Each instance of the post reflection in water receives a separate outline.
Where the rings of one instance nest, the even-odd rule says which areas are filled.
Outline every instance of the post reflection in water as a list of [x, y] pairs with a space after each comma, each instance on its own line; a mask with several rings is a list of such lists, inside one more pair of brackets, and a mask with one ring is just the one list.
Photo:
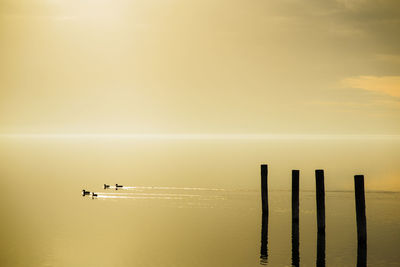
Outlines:
[[360, 242], [358, 243], [357, 254], [357, 267], [366, 267], [367, 265], [367, 246], [366, 242]]
[[299, 223], [297, 222], [292, 222], [292, 266], [299, 267], [300, 265], [299, 246]]
[[263, 213], [262, 216], [262, 220], [261, 239], [261, 243], [260, 260], [260, 264], [265, 265], [267, 265], [268, 261], [268, 214]]
[[320, 231], [318, 232], [317, 241], [317, 261], [316, 263], [317, 267], [325, 267], [325, 231]]

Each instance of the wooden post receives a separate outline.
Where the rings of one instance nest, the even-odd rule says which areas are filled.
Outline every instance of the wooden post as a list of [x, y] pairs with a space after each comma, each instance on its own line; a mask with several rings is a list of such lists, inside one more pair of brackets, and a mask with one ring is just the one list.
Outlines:
[[262, 197], [262, 210], [263, 216], [268, 216], [269, 211], [268, 206], [268, 165], [266, 164], [262, 164], [261, 167], [261, 179]]
[[325, 200], [324, 179], [324, 171], [322, 170], [317, 170], [315, 171], [316, 179], [316, 194], [317, 214], [317, 220], [318, 232], [325, 232]]
[[292, 266], [297, 267], [298, 267], [300, 262], [299, 251], [299, 170], [292, 170]]
[[355, 175], [354, 177], [355, 193], [356, 215], [357, 226], [357, 230], [358, 244], [365, 243], [366, 243], [367, 237], [366, 221], [365, 204], [364, 176], [362, 175]]
[[294, 223], [299, 222], [299, 170], [292, 170], [292, 222]]

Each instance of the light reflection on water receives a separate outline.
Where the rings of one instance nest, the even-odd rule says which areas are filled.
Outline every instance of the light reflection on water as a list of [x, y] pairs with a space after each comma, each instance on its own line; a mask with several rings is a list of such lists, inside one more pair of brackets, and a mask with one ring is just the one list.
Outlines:
[[[226, 198], [222, 195], [215, 195], [214, 192], [221, 191], [226, 191], [222, 189], [200, 188], [190, 188], [168, 187], [139, 187], [125, 186], [117, 190], [119, 191], [111, 192], [92, 192], [96, 194], [94, 197], [92, 193], [92, 199], [148, 199], [171, 200], [180, 200], [193, 198], [198, 201], [211, 200], [223, 200]], [[212, 194], [193, 194], [171, 193], [157, 193], [151, 192], [145, 193], [145, 191], [159, 191], [160, 189], [166, 191], [164, 190], [176, 191], [178, 192], [183, 190], [187, 191], [193, 190], [208, 191]], [[140, 188], [140, 192], [122, 192], [125, 190], [136, 190], [136, 188]], [[108, 187], [111, 189], [113, 187]]]
[[[225, 189], [210, 188], [206, 188], [180, 187], [160, 187], [152, 186], [154, 187], [136, 186], [124, 186], [120, 189], [124, 190], [135, 189], [145, 189], [164, 190], [181, 190], [198, 191], [196, 190], [203, 191], [225, 191]], [[114, 188], [115, 190], [115, 186], [110, 186], [110, 188]]]
[[[0, 224], [0, 260], [3, 266], [239, 266], [312, 266], [325, 264], [329, 266], [363, 266], [364, 259], [371, 266], [399, 266], [400, 258], [397, 247], [400, 242], [400, 193], [366, 192], [368, 238], [368, 254], [357, 246], [353, 184], [353, 176], [356, 172], [366, 174], [366, 190], [376, 190], [373, 182], [399, 176], [399, 145], [391, 143], [353, 144], [310, 142], [298, 144], [213, 142], [187, 143], [132, 143], [60, 141], [32, 141], [26, 142], [0, 143], [0, 211], [3, 215]], [[326, 234], [323, 239], [318, 238], [316, 228], [314, 181], [313, 173], [316, 168], [326, 168]], [[270, 164], [270, 213], [267, 222], [261, 216], [259, 184], [259, 164], [266, 161]], [[297, 228], [291, 224], [291, 197], [289, 189], [292, 168], [300, 169], [300, 220]], [[103, 182], [122, 183], [126, 188], [103, 190]], [[97, 199], [80, 195], [82, 189], [97, 192]], [[353, 160], [354, 154], [347, 157], [348, 151], [359, 154], [359, 158]]]
[[137, 196], [139, 197], [131, 196], [104, 196], [100, 195], [96, 198], [105, 198], [103, 199], [112, 198], [129, 199], [166, 199], [164, 200], [173, 199], [183, 199], [183, 197], [166, 197], [168, 196], [160, 197], [150, 197], [152, 196], [143, 197]]
[[100, 192], [102, 193], [95, 192], [100, 195], [98, 196], [103, 195], [117, 195], [121, 196], [128, 195], [141, 196], [139, 195], [146, 196], [173, 196], [190, 197], [199, 197], [202, 195], [197, 195], [179, 194], [172, 194], [164, 193], [166, 194], [161, 193], [157, 194], [158, 193], [116, 193]]

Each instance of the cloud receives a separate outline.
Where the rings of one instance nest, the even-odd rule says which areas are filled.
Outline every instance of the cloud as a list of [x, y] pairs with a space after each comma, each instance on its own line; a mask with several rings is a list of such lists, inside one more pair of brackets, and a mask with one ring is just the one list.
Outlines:
[[343, 87], [350, 88], [356, 88], [379, 93], [398, 98], [400, 98], [400, 76], [355, 76], [357, 77], [352, 77], [344, 79], [341, 83], [342, 83]]
[[378, 54], [375, 56], [376, 60], [389, 63], [400, 64], [400, 55], [396, 54]]

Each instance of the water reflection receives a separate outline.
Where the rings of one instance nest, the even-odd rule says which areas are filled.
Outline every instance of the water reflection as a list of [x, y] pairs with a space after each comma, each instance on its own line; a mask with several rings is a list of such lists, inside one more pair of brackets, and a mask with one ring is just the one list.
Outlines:
[[[149, 190], [176, 190], [195, 191], [226, 191], [226, 189], [218, 188], [208, 188], [188, 187], [172, 187], [152, 186], [123, 186], [118, 189], [119, 190], [132, 190], [136, 191]], [[104, 184], [104, 189], [116, 189], [116, 186], [108, 185]]]
[[260, 264], [265, 265], [267, 265], [268, 261], [268, 214], [263, 213], [262, 218], [261, 240], [260, 262]]
[[318, 231], [317, 238], [317, 261], [316, 263], [317, 267], [325, 267], [325, 247], [326, 243], [325, 238], [325, 231]]
[[299, 266], [300, 266], [299, 246], [299, 223], [297, 222], [292, 222], [292, 266], [298, 267]]
[[367, 246], [366, 242], [360, 242], [358, 243], [357, 254], [357, 267], [366, 267], [367, 265]]

